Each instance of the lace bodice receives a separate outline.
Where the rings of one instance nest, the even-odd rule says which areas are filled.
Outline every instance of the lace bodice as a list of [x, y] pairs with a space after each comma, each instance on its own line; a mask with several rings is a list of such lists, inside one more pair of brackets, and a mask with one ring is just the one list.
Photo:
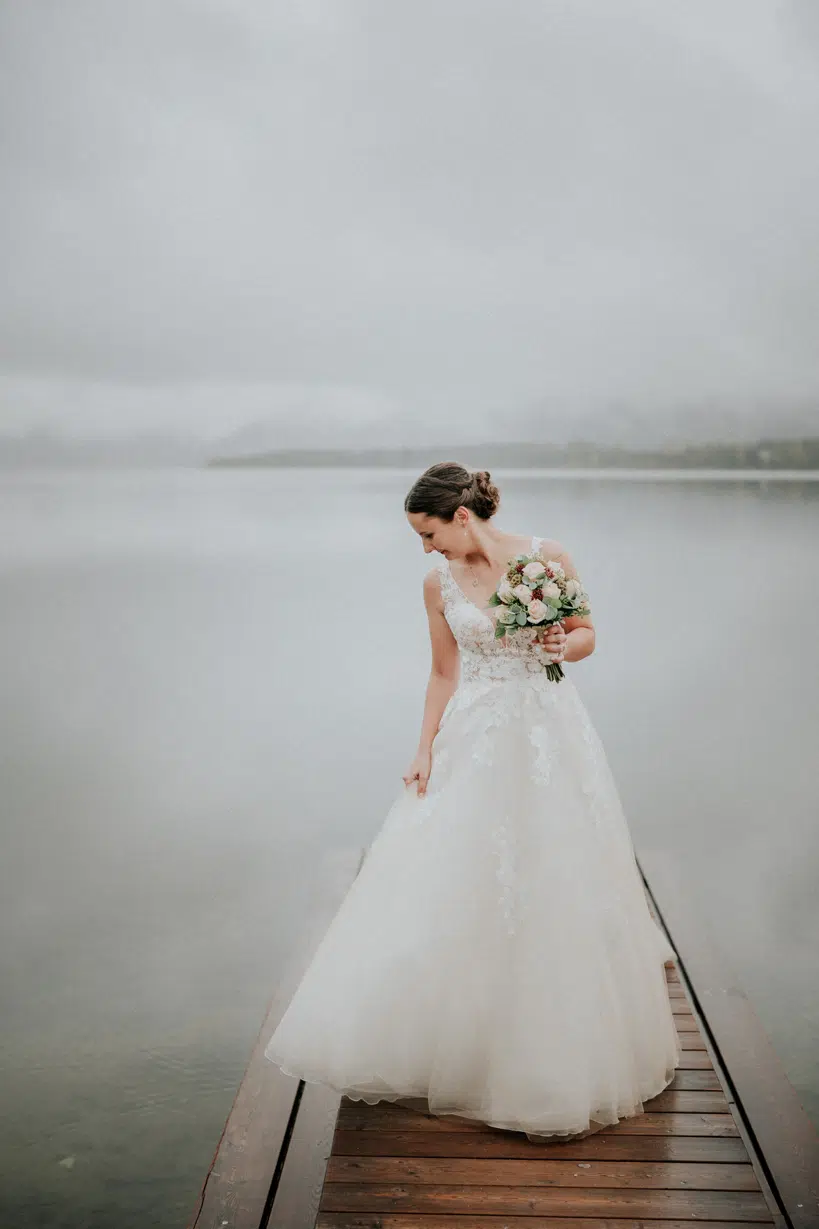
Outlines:
[[[501, 682], [522, 679], [537, 680], [551, 687], [544, 668], [550, 658], [535, 639], [535, 627], [523, 627], [501, 639], [495, 637], [495, 621], [491, 612], [482, 610], [468, 598], [453, 577], [446, 556], [440, 556], [434, 563], [439, 572], [445, 616], [459, 647], [461, 669], [459, 687], [475, 682]], [[536, 536], [531, 539], [530, 552], [535, 553], [542, 540]]]

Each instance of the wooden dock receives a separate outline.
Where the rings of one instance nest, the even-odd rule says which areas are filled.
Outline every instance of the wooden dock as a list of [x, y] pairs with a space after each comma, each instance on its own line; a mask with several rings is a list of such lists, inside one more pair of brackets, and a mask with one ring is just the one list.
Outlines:
[[[656, 865], [676, 921], [667, 932], [680, 958], [665, 974], [684, 1057], [669, 1088], [645, 1105], [645, 1113], [577, 1141], [533, 1143], [523, 1134], [498, 1130], [459, 1117], [430, 1115], [426, 1103], [366, 1105], [284, 1075], [263, 1057], [263, 1050], [314, 947], [345, 890], [343, 879], [327, 895], [325, 916], [316, 918], [308, 940], [271, 1006], [187, 1229], [676, 1229], [700, 1221], [715, 1229], [774, 1224], [780, 1229], [819, 1228], [819, 1137], [802, 1109], [744, 995], [722, 979], [692, 920], [685, 917], [664, 866]], [[646, 880], [646, 888], [654, 916], [666, 923]], [[701, 978], [699, 986], [689, 975], [688, 959]]]

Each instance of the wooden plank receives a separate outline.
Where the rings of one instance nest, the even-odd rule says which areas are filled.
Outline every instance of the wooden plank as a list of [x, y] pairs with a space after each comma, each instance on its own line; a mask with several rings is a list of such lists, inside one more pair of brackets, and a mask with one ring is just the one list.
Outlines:
[[678, 1029], [678, 1034], [681, 1046], [684, 1051], [704, 1051], [707, 1049], [705, 1041], [699, 1032], [694, 1035], [686, 1032], [680, 1032]]
[[737, 1164], [618, 1161], [596, 1160], [580, 1167], [575, 1160], [544, 1159], [415, 1157], [390, 1156], [358, 1157], [332, 1155], [327, 1170], [327, 1181], [334, 1183], [375, 1183], [388, 1184], [506, 1186], [510, 1185], [559, 1187], [744, 1191], [761, 1189], [749, 1162]]
[[679, 1090], [668, 1090], [645, 1102], [646, 1111], [654, 1113], [673, 1111], [701, 1113], [730, 1113], [728, 1102], [723, 1091], [720, 1089], [707, 1091]]
[[690, 1070], [678, 1068], [668, 1090], [683, 1090], [683, 1089], [704, 1091], [709, 1090], [721, 1090], [722, 1086], [717, 1072], [712, 1068], [708, 1070]]
[[430, 1186], [415, 1184], [355, 1184], [327, 1182], [324, 1188], [321, 1212], [361, 1212], [379, 1215], [383, 1212], [403, 1210], [418, 1213], [470, 1214], [482, 1217], [489, 1214], [529, 1216], [534, 1215], [580, 1217], [679, 1219], [729, 1220], [754, 1222], [771, 1221], [770, 1212], [761, 1191], [685, 1191], [644, 1189], [462, 1185]]
[[[691, 1229], [691, 1221], [670, 1219], [660, 1220], [648, 1219], [573, 1217], [507, 1216], [482, 1215], [478, 1218], [453, 1214], [380, 1213], [376, 1221], [370, 1214], [324, 1212], [319, 1214], [316, 1229]], [[709, 1221], [704, 1229], [748, 1229], [748, 1223], [744, 1221]], [[762, 1224], [767, 1222], [759, 1221], [753, 1223]]]
[[662, 923], [674, 934], [674, 943], [696, 1015], [700, 1015], [712, 1050], [726, 1074], [726, 1080], [749, 1151], [793, 1229], [816, 1229], [819, 1224], [819, 1134], [802, 1106], [767, 1035], [704, 918], [681, 893], [676, 866], [668, 854], [654, 849], [640, 858], [640, 869]]
[[[720, 1113], [730, 1113], [729, 1103], [721, 1087], [712, 1085], [705, 1089], [678, 1087], [670, 1087], [644, 1103], [646, 1112], [651, 1113], [669, 1112]], [[430, 1115], [426, 1101], [414, 1106], [398, 1105], [394, 1108], [408, 1112], [417, 1112], [426, 1116]], [[359, 1108], [354, 1101], [343, 1098], [341, 1107], [346, 1111]], [[697, 1075], [700, 1079], [704, 1073], [678, 1072], [678, 1075]], [[388, 1113], [392, 1112], [382, 1106], [379, 1112]], [[716, 1076], [713, 1071], [709, 1075]]]
[[466, 1133], [381, 1130], [349, 1131], [337, 1127], [333, 1143], [333, 1156], [421, 1156], [541, 1158], [580, 1161], [601, 1159], [647, 1161], [657, 1160], [690, 1162], [747, 1163], [749, 1155], [740, 1136], [622, 1135], [619, 1131], [603, 1132], [572, 1141], [534, 1143], [519, 1133], [507, 1132]]
[[229, 1226], [233, 1229], [257, 1229], [266, 1200], [277, 1158], [286, 1138], [290, 1118], [295, 1106], [297, 1084], [274, 1072], [267, 1074], [257, 1061], [252, 1061], [252, 1066], [246, 1073], [238, 1090], [199, 1195], [198, 1204], [189, 1225], [198, 1229], [214, 1229], [218, 1226]]
[[[415, 1110], [406, 1110], [400, 1106], [382, 1102], [362, 1109], [345, 1106], [343, 1099], [338, 1118], [338, 1128], [345, 1130], [374, 1130], [379, 1129], [445, 1132], [479, 1133], [487, 1129], [483, 1123], [450, 1115], [427, 1115]], [[738, 1135], [738, 1130], [731, 1113], [652, 1113], [648, 1111], [623, 1120], [609, 1129], [622, 1134], [689, 1135]]]
[[299, 1106], [299, 1080], [284, 1074], [264, 1056], [264, 1049], [294, 991], [305, 968], [361, 862], [362, 850], [353, 849], [338, 853], [316, 872], [326, 878], [321, 907], [305, 918], [298, 945], [290, 959], [268, 1009], [197, 1200], [187, 1229], [258, 1229], [269, 1209], [271, 1187], [276, 1184]]
[[681, 1057], [677, 1070], [710, 1070], [714, 1069], [710, 1054], [707, 1050], [703, 1051], [684, 1050]]
[[333, 1136], [340, 1098], [338, 1093], [322, 1085], [303, 1084], [300, 1106], [272, 1203], [265, 1229], [313, 1229], [318, 1211], [328, 1160], [331, 1153]]
[[734, 1136], [625, 1135], [613, 1130], [570, 1141], [534, 1143], [521, 1134], [512, 1132], [477, 1134], [450, 1132], [431, 1133], [383, 1130], [349, 1132], [337, 1127], [333, 1147], [333, 1156], [412, 1156], [439, 1157], [548, 1159], [580, 1161], [593, 1160], [677, 1161], [727, 1163], [747, 1163], [748, 1156], [741, 1138]]

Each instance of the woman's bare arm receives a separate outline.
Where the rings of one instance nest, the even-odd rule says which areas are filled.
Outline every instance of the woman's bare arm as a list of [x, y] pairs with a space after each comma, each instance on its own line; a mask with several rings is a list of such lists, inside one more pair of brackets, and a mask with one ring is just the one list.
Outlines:
[[419, 745], [419, 751], [429, 750], [437, 732], [442, 714], [457, 685], [460, 669], [459, 653], [457, 643], [445, 617], [440, 582], [440, 574], [433, 568], [424, 578], [423, 593], [428, 619], [431, 645], [432, 663], [426, 694]]
[[[581, 660], [594, 652], [596, 635], [591, 616], [582, 616], [574, 615], [565, 618], [561, 621], [567, 635], [564, 651], [564, 660], [568, 662]], [[553, 559], [562, 564], [567, 578], [579, 578], [575, 565], [568, 551], [558, 541], [545, 539], [541, 546], [542, 558]]]

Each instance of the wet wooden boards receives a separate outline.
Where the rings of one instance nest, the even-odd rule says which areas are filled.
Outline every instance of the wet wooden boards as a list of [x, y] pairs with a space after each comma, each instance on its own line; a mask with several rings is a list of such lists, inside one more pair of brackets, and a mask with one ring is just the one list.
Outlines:
[[372, 1106], [342, 1098], [316, 1224], [319, 1229], [460, 1229], [479, 1225], [486, 1229], [562, 1229], [561, 1220], [579, 1229], [598, 1229], [615, 1219], [619, 1229], [645, 1229], [652, 1221], [674, 1229], [679, 1223], [704, 1220], [720, 1226], [774, 1223], [778, 1211], [763, 1188], [676, 968], [665, 971], [684, 1057], [669, 1089], [645, 1105], [645, 1113], [575, 1142], [531, 1142], [522, 1134], [498, 1130], [460, 1118], [429, 1116], [422, 1101], [413, 1107], [382, 1102]]

